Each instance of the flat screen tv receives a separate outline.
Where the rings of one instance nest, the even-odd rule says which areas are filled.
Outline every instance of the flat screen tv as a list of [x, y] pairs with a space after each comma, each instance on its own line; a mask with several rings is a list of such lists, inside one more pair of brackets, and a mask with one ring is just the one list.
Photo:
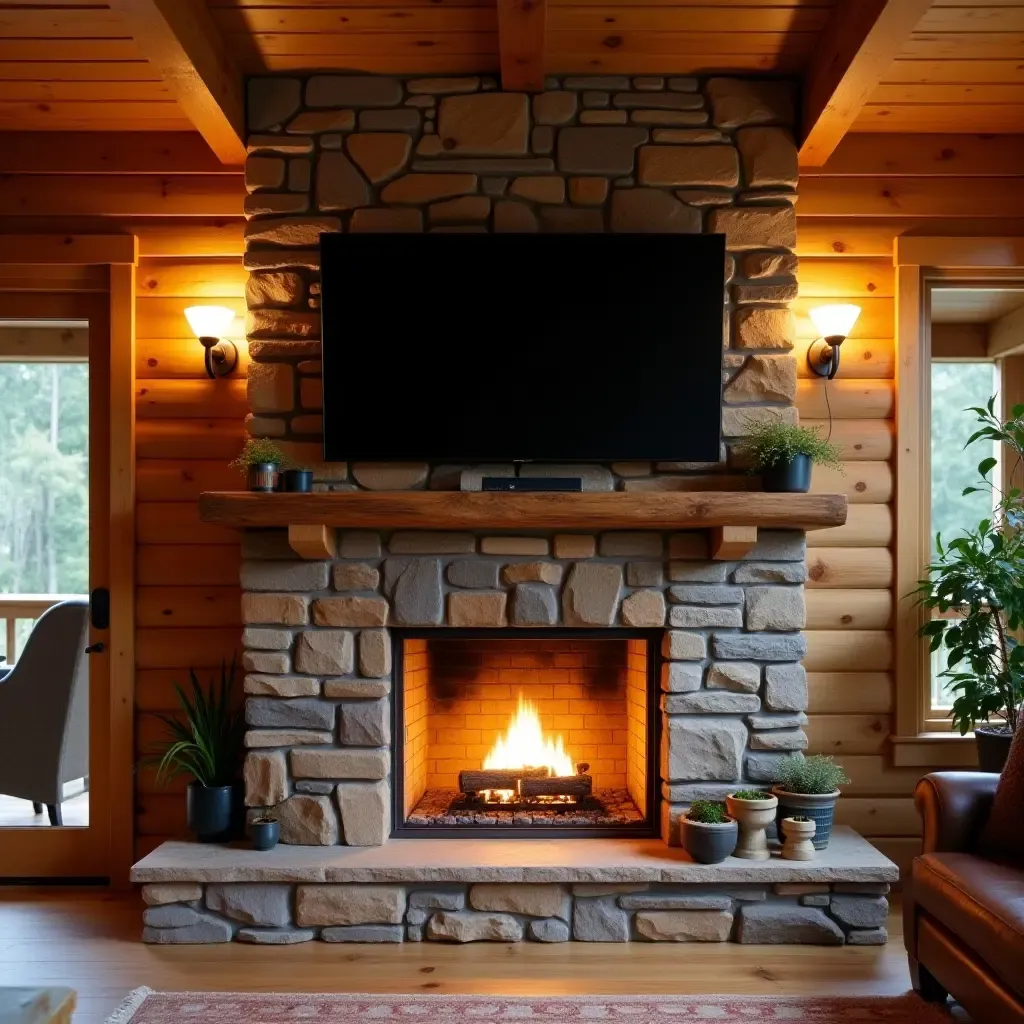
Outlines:
[[323, 392], [325, 458], [329, 460], [478, 462], [718, 461], [721, 423], [724, 237], [716, 235], [507, 235], [440, 233], [419, 235], [331, 234], [322, 236]]

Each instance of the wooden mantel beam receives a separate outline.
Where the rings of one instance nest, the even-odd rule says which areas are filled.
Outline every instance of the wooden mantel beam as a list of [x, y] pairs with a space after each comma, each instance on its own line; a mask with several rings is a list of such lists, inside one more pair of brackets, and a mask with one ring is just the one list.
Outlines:
[[519, 91], [538, 92], [544, 90], [544, 64], [547, 0], [497, 0], [500, 61], [502, 88], [506, 91]]
[[838, 0], [817, 44], [804, 80], [804, 107], [803, 140], [800, 152], [800, 166], [819, 167], [824, 165], [856, 119], [918, 23], [932, 5], [933, 0]]
[[142, 53], [160, 72], [188, 118], [223, 164], [240, 167], [245, 161], [245, 109], [242, 77], [229, 54], [204, 0], [110, 0], [111, 9], [121, 17]]

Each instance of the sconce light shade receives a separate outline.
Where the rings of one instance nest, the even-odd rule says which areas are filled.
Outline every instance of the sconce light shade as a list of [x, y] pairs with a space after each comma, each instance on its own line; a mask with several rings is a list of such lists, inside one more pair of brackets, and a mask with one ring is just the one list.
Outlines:
[[219, 339], [227, 332], [235, 318], [234, 311], [224, 306], [210, 305], [200, 305], [186, 308], [184, 312], [190, 326], [197, 338], [211, 337]]
[[227, 332], [235, 318], [234, 311], [226, 307], [213, 305], [187, 307], [184, 312], [191, 329], [205, 349], [205, 366], [207, 374], [211, 379], [230, 374], [237, 364], [238, 358], [237, 348], [232, 341], [224, 339], [222, 335]]
[[809, 315], [819, 333], [820, 337], [827, 339], [838, 338], [846, 339], [849, 335], [861, 314], [861, 307], [851, 304], [835, 304], [816, 307], [809, 309]]

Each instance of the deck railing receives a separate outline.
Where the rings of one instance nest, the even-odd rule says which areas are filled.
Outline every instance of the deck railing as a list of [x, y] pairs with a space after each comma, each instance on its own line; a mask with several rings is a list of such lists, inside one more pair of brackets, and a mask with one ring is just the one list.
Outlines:
[[0, 619], [3, 623], [5, 642], [4, 652], [8, 666], [16, 661], [18, 650], [18, 622], [27, 620], [33, 622], [39, 618], [52, 606], [79, 595], [9, 594], [0, 594]]

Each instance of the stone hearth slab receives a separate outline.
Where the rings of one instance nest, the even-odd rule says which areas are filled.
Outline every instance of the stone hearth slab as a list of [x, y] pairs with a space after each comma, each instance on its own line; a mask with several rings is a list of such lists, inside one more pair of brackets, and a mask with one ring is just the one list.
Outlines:
[[815, 883], [893, 883], [899, 880], [898, 867], [850, 828], [835, 828], [829, 847], [810, 862], [784, 861], [776, 852], [769, 861], [750, 861], [731, 858], [718, 865], [694, 864], [681, 849], [667, 847], [661, 840], [595, 839], [459, 839], [391, 839], [380, 848], [279, 846], [269, 852], [257, 852], [246, 846], [227, 846], [167, 841], [132, 867], [131, 880], [136, 883], [199, 882], [290, 882], [381, 883], [465, 882], [742, 884]]

